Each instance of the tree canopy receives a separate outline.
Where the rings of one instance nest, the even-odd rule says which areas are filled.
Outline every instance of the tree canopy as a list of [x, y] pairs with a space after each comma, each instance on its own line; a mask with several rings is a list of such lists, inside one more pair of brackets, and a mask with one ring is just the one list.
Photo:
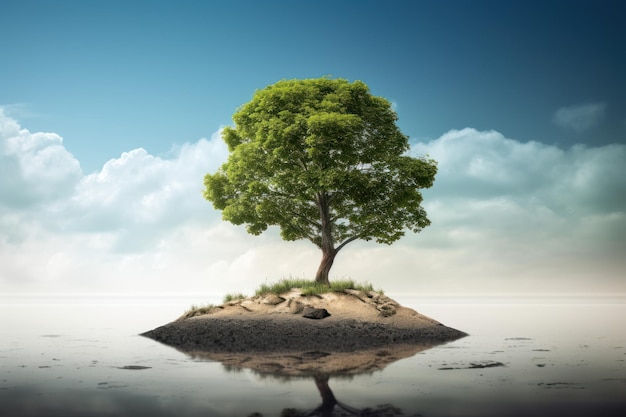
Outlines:
[[424, 209], [420, 189], [431, 187], [437, 170], [436, 162], [427, 157], [414, 158], [406, 154], [409, 148], [408, 138], [396, 126], [397, 116], [388, 100], [372, 95], [364, 82], [325, 78], [283, 80], [256, 92], [251, 101], [240, 107], [233, 116], [234, 126], [225, 128], [222, 134], [229, 150], [228, 160], [215, 173], [205, 175], [204, 197], [222, 212], [223, 219], [237, 225], [246, 225], [248, 233], [259, 235], [271, 225], [279, 226], [282, 238], [289, 241], [304, 239], [311, 241], [322, 250], [322, 261], [316, 275], [316, 281], [327, 284], [329, 271], [336, 255], [346, 244], [358, 239], [390, 244], [402, 237], [407, 229], [417, 233], [430, 224]]

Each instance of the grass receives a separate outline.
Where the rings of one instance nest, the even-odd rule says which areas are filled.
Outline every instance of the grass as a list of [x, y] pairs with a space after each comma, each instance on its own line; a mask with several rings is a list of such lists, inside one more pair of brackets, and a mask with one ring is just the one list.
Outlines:
[[275, 283], [269, 284], [263, 284], [255, 291], [255, 295], [259, 296], [271, 293], [279, 294], [284, 293], [289, 291], [293, 288], [304, 288], [311, 285], [313, 281], [302, 279], [283, 279]]
[[229, 293], [225, 295], [223, 299], [223, 304], [228, 303], [228, 302], [247, 298], [247, 296], [241, 293]]
[[[200, 306], [201, 305], [192, 304], [189, 309], [184, 313], [187, 314], [194, 312], [198, 314], [205, 314], [209, 312], [212, 308], [216, 307], [214, 304], [210, 303]], [[240, 293], [233, 293], [231, 294], [226, 294], [223, 299], [223, 305], [231, 301], [248, 298], [244, 294]]]
[[197, 313], [198, 315], [203, 314], [207, 314], [215, 305], [211, 304], [207, 304], [203, 306], [199, 306], [194, 304], [192, 304], [188, 310], [183, 315], [187, 315], [193, 312]]
[[[301, 288], [302, 294], [308, 296], [313, 295], [317, 295], [329, 292], [342, 292], [347, 289], [352, 289], [366, 292], [374, 290], [372, 285], [368, 283], [362, 284], [356, 283], [352, 280], [339, 280], [331, 281], [329, 285], [324, 285], [317, 283], [313, 280], [299, 279], [284, 279], [272, 284], [263, 284], [256, 290], [255, 295], [259, 296], [270, 293], [281, 294], [289, 291], [294, 288]], [[382, 289], [376, 292], [382, 293]]]

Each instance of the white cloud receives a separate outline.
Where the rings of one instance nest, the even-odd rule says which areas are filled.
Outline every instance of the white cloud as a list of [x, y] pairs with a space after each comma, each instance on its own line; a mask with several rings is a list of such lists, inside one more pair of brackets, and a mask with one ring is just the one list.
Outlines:
[[[129, 277], [117, 270], [118, 265], [134, 265], [129, 271], [145, 267], [143, 275], [154, 276], [155, 271], [166, 270], [162, 265], [185, 269], [174, 260], [169, 262], [168, 249], [179, 254], [192, 251], [187, 247], [183, 249], [178, 243], [181, 230], [209, 228], [212, 223], [219, 223], [219, 214], [202, 198], [203, 176], [208, 172], [213, 171], [225, 160], [227, 151], [218, 131], [211, 138], [175, 146], [166, 159], [154, 157], [142, 149], [135, 149], [107, 162], [99, 172], [83, 176], [77, 161], [63, 146], [61, 137], [52, 133], [32, 133], [20, 127], [16, 121], [0, 113], [1, 163], [3, 174], [0, 178], [2, 197], [0, 201], [0, 284], [25, 286], [31, 289], [49, 282], [57, 282], [55, 287], [98, 288], [98, 284], [106, 286], [115, 281], [105, 277], [109, 274], [124, 276], [118, 289], [129, 287]], [[170, 277], [177, 274], [170, 270]]]
[[82, 173], [78, 162], [63, 146], [61, 137], [56, 134], [39, 132], [32, 133], [26, 129], [21, 129], [16, 121], [6, 116], [0, 107], [0, 206], [25, 209], [30, 206], [47, 203], [64, 198], [71, 194], [76, 183], [80, 180]]
[[439, 162], [439, 170], [433, 190], [427, 190], [426, 195], [433, 194], [440, 198], [479, 200], [503, 198], [535, 207], [539, 205], [559, 215], [574, 213], [578, 214], [619, 211], [626, 207], [626, 178], [623, 174], [623, 163], [626, 159], [626, 146], [618, 144], [592, 148], [576, 145], [567, 150], [536, 142], [523, 143], [507, 138], [495, 131], [481, 132], [471, 129], [450, 131], [435, 141], [416, 144], [411, 151], [416, 155], [429, 154]]
[[203, 178], [206, 173], [216, 169], [226, 159], [226, 151], [218, 130], [210, 140], [202, 139], [193, 144], [187, 143], [173, 148], [167, 160], [149, 154], [142, 148], [123, 153], [120, 157], [107, 161], [100, 171], [83, 177], [76, 186], [74, 194], [69, 198], [50, 207], [47, 226], [59, 232], [72, 233], [88, 232], [93, 233], [115, 234], [116, 238], [109, 239], [113, 249], [119, 252], [153, 250], [158, 244], [160, 237], [175, 227], [195, 221], [204, 222], [217, 219], [218, 215], [202, 197]]
[[[560, 286], [563, 291], [595, 282], [607, 292], [613, 285], [626, 290], [618, 271], [626, 266], [621, 253], [626, 252], [626, 178], [623, 174], [626, 163], [626, 145], [613, 145], [591, 148], [578, 145], [566, 150], [535, 142], [523, 143], [506, 138], [497, 132], [480, 132], [470, 128], [459, 131], [452, 131], [433, 141], [415, 145], [412, 151], [416, 154], [428, 154], [439, 162], [439, 171], [433, 189], [424, 191], [425, 205], [433, 224], [419, 236], [410, 236], [405, 241], [426, 255], [438, 259], [435, 263], [445, 265], [447, 277], [474, 277], [479, 282], [488, 282], [495, 288], [541, 284], [540, 288], [554, 290]], [[511, 277], [523, 277], [523, 281], [517, 282]]]
[[[6, 116], [0, 118], [3, 170], [8, 161], [21, 169], [8, 170], [12, 180], [35, 188], [38, 180], [51, 188], [48, 194], [41, 192], [22, 204], [7, 204], [23, 192], [1, 177], [3, 191], [0, 209], [0, 287], [2, 291], [73, 292], [199, 292], [217, 294], [236, 291], [250, 292], [262, 282], [290, 276], [311, 277], [319, 263], [320, 251], [308, 242], [283, 242], [274, 228], [259, 237], [247, 235], [244, 228], [219, 221], [220, 213], [201, 197], [203, 175], [216, 170], [228, 153], [219, 135], [174, 147], [165, 159], [137, 148], [107, 162], [99, 172], [83, 176], [76, 160], [66, 151], [58, 134], [29, 132]], [[434, 188], [425, 191], [425, 205], [433, 224], [418, 235], [410, 234], [390, 247], [355, 241], [339, 254], [332, 272], [335, 278], [349, 277], [383, 287], [389, 293], [461, 292], [626, 291], [622, 276], [626, 263], [626, 180], [622, 174], [626, 161], [626, 145], [615, 145], [592, 148], [577, 146], [565, 150], [535, 142], [522, 143], [505, 137], [498, 132], [467, 129], [445, 133], [441, 138], [412, 146], [413, 155], [429, 154], [440, 163]]]
[[604, 118], [606, 109], [606, 103], [590, 103], [560, 108], [554, 113], [553, 120], [558, 126], [580, 132], [587, 130], [596, 125]]

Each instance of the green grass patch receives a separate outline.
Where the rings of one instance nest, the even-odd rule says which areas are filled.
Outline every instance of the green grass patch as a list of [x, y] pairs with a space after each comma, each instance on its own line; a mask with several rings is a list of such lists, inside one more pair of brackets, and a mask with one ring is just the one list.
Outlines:
[[201, 306], [193, 304], [192, 304], [188, 310], [183, 314], [188, 315], [192, 313], [195, 313], [195, 315], [200, 315], [209, 313], [209, 311], [216, 305], [212, 304], [208, 304]]
[[[272, 284], [264, 284], [256, 290], [255, 295], [259, 296], [271, 293], [280, 294], [288, 292], [294, 288], [298, 288], [302, 290], [302, 294], [308, 296], [313, 295], [317, 295], [330, 292], [342, 292], [347, 289], [352, 289], [366, 292], [374, 290], [372, 285], [368, 283], [363, 284], [354, 282], [353, 280], [339, 280], [331, 281], [329, 286], [320, 284], [313, 280], [299, 279], [284, 279]], [[376, 292], [383, 293], [382, 289]]]
[[308, 287], [314, 284], [315, 282], [310, 280], [302, 279], [284, 279], [272, 284], [263, 284], [256, 290], [255, 295], [259, 296], [271, 293], [280, 294], [285, 293], [289, 291], [293, 288], [303, 288]]
[[233, 301], [247, 298], [246, 295], [245, 295], [241, 293], [228, 293], [230, 294], [226, 294], [223, 299], [223, 304]]

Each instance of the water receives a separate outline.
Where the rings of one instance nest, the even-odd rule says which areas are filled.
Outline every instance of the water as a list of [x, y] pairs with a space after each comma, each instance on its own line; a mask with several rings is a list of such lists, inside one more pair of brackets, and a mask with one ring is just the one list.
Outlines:
[[[178, 317], [190, 305], [190, 298], [40, 297], [0, 297], [0, 416], [249, 416], [257, 412], [264, 416], [305, 415], [322, 404], [321, 392], [327, 389], [348, 409], [375, 409], [379, 415], [432, 416], [538, 416], [546, 415], [595, 416], [626, 415], [626, 298], [616, 296], [588, 298], [563, 297], [549, 298], [465, 298], [393, 297], [402, 303], [451, 326], [470, 333], [469, 337], [432, 348], [391, 364], [378, 372], [350, 377], [286, 378], [259, 375], [248, 369], [229, 370], [219, 363], [194, 359], [176, 350], [136, 335]], [[335, 415], [351, 415], [335, 406]], [[299, 413], [286, 414], [285, 409], [296, 409]]]

